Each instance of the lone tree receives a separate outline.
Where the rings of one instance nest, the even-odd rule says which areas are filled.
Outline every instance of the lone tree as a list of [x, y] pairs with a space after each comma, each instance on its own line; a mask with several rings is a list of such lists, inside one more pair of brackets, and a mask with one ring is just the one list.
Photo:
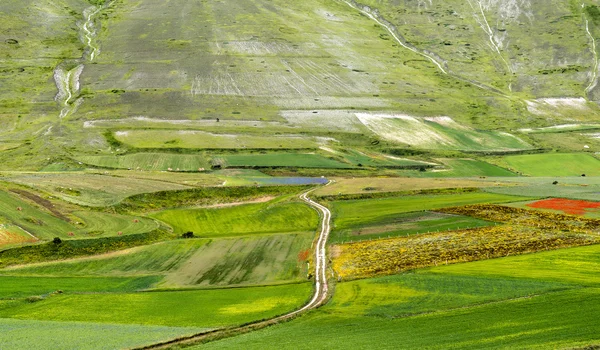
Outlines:
[[187, 231], [189, 232], [186, 232], [182, 234], [182, 238], [194, 238], [194, 233], [191, 231]]
[[53, 243], [57, 245], [61, 244], [62, 242], [62, 241], [59, 237], [55, 237], [53, 240]]

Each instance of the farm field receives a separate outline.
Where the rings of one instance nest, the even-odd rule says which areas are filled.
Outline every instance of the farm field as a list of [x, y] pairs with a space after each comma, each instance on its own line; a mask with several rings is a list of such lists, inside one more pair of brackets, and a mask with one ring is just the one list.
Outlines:
[[243, 154], [221, 155], [213, 155], [212, 161], [217, 164], [221, 164], [225, 167], [296, 167], [319, 168], [350, 168], [355, 167], [351, 164], [345, 163], [338, 160], [328, 158], [318, 154], [286, 153], [274, 153], [270, 154]]
[[564, 214], [583, 216], [593, 218], [600, 218], [600, 214], [599, 210], [600, 206], [600, 202], [593, 202], [589, 201], [560, 198], [550, 198], [545, 200], [512, 203], [509, 205], [521, 208], [530, 209], [534, 209]]
[[[521, 177], [513, 179], [499, 178], [487, 179], [490, 181], [505, 181], [510, 185], [506, 186], [497, 186], [484, 188], [486, 192], [521, 195], [544, 198], [550, 195], [558, 197], [575, 199], [590, 200], [594, 201], [598, 199], [597, 193], [600, 191], [600, 178], [596, 177], [562, 177], [558, 179], [555, 177]], [[515, 180], [519, 182], [512, 182]]]
[[40, 239], [49, 240], [55, 237], [70, 238], [81, 238], [114, 236], [126, 234], [144, 233], [158, 228], [158, 224], [151, 219], [133, 216], [87, 211], [73, 211], [68, 217], [61, 213], [50, 213], [42, 210], [6, 192], [0, 192], [0, 207], [4, 221], [18, 226], [20, 230], [29, 232]]
[[169, 170], [178, 171], [198, 171], [210, 168], [210, 163], [201, 155], [162, 154], [160, 153], [138, 153], [120, 156], [85, 156], [77, 157], [77, 160], [90, 165], [107, 168], [144, 170], [165, 171]]
[[90, 293], [101, 293], [132, 292], [147, 289], [158, 280], [158, 276], [128, 277], [52, 277], [37, 275], [39, 276], [6, 276], [4, 275], [0, 277], [1, 284], [0, 289], [0, 300], [9, 300], [17, 298], [21, 299], [29, 297], [38, 297], [42, 300], [50, 297], [59, 290], [63, 293], [67, 294]]
[[365, 126], [382, 138], [386, 140], [424, 149], [449, 149], [471, 151], [501, 151], [522, 150], [532, 148], [529, 144], [515, 136], [506, 132], [479, 131], [458, 123], [449, 117], [441, 117], [419, 118], [403, 115], [369, 114], [364, 113], [356, 115]]
[[588, 0], [504, 1], [290, 0], [0, 0], [0, 349], [134, 349], [172, 340], [172, 348], [211, 349], [597, 349], [600, 345], [600, 119], [600, 3]]
[[[142, 326], [138, 325], [106, 324], [85, 322], [20, 320], [4, 318], [0, 320], [0, 340], [6, 349], [43, 349], [50, 348], [58, 350], [69, 350], [75, 348], [86, 350], [96, 350], [125, 347], [135, 347], [152, 344], [163, 340], [185, 335], [189, 335], [205, 330], [200, 328], [189, 327]], [[30, 335], [35, 331], [36, 337]], [[86, 341], [82, 342], [83, 337]]]
[[394, 222], [397, 215], [403, 213], [426, 210], [432, 210], [462, 205], [480, 203], [499, 203], [506, 202], [521, 201], [525, 199], [517, 196], [499, 195], [481, 192], [476, 192], [472, 193], [449, 194], [435, 195], [418, 195], [375, 199], [340, 201], [335, 201], [331, 203], [331, 207], [334, 214], [333, 220], [335, 225], [335, 230], [340, 229], [344, 229], [369, 224], [384, 224], [390, 222]]
[[486, 162], [480, 160], [470, 159], [438, 159], [438, 161], [445, 165], [449, 169], [434, 170], [422, 175], [429, 177], [472, 177], [476, 176], [483, 177], [481, 176], [490, 177], [513, 177], [518, 175], [508, 170]]
[[152, 276], [152, 288], [207, 287], [237, 285], [251, 285], [271, 283], [306, 281], [306, 268], [307, 250], [313, 238], [313, 233], [303, 233], [215, 240], [197, 239], [169, 241], [148, 246], [135, 248], [112, 255], [77, 259], [65, 262], [46, 263], [2, 270], [2, 274], [14, 276], [53, 276], [86, 278], [93, 276], [127, 276], [131, 278], [139, 276]]
[[172, 226], [175, 232], [179, 234], [189, 231], [200, 237], [206, 238], [238, 236], [265, 233], [300, 232], [315, 229], [317, 225], [317, 214], [314, 210], [302, 203], [292, 202], [282, 202], [277, 200], [264, 203], [246, 204], [231, 207], [219, 208], [177, 209], [161, 211], [150, 215]]
[[58, 197], [74, 203], [89, 206], [105, 206], [114, 204], [129, 196], [141, 193], [145, 193], [166, 190], [181, 190], [191, 187], [184, 185], [166, 181], [165, 180], [132, 178], [126, 177], [83, 173], [47, 173], [43, 174], [29, 173], [19, 175], [15, 175], [3, 178], [5, 180], [33, 187], [45, 191], [47, 191]]
[[0, 310], [0, 317], [27, 320], [70, 321], [115, 324], [157, 325], [162, 326], [211, 328], [239, 324], [280, 314], [293, 309], [305, 302], [311, 288], [308, 283], [276, 286], [254, 287], [212, 290], [129, 293], [113, 293], [107, 294], [55, 295], [31, 304], [25, 300], [10, 304]]
[[189, 131], [183, 130], [178, 132], [157, 130], [132, 130], [128, 131], [117, 131], [114, 136], [118, 141], [136, 148], [166, 148], [215, 149], [241, 149], [245, 148], [252, 149], [309, 149], [317, 147], [317, 143], [313, 140], [294, 135], [288, 136], [258, 136], [243, 134], [215, 134], [199, 131]]
[[329, 240], [330, 244], [337, 244], [347, 242], [355, 242], [400, 236], [405, 236], [417, 234], [423, 234], [432, 232], [454, 230], [482, 227], [494, 225], [495, 223], [466, 216], [450, 215], [432, 212], [409, 212], [411, 213], [398, 214], [395, 219], [386, 224], [362, 225], [353, 227], [349, 229], [335, 230]]
[[[581, 347], [599, 342], [597, 325], [592, 321], [598, 305], [598, 280], [593, 272], [600, 268], [598, 260], [599, 245], [573, 248], [423, 269], [404, 274], [338, 283], [333, 301], [322, 309], [296, 321], [204, 345], [201, 348], [218, 349], [247, 348], [251, 349], [268, 348], [290, 348], [309, 349], [317, 344], [334, 349], [354, 348], [369, 348], [376, 338], [378, 347], [444, 349], [449, 347], [475, 349], [484, 347], [505, 348]], [[479, 324], [476, 328], [470, 327], [473, 323]]]
[[581, 176], [584, 174], [587, 176], [600, 176], [600, 160], [588, 154], [578, 154], [574, 153], [570, 154], [543, 154], [512, 156], [508, 156], [503, 159], [508, 168], [528, 176]]
[[318, 196], [329, 196], [343, 194], [364, 194], [382, 192], [393, 192], [419, 190], [440, 189], [448, 188], [485, 187], [489, 186], [489, 183], [478, 179], [432, 179], [410, 178], [388, 178], [365, 177], [361, 178], [334, 178], [334, 183], [328, 186], [317, 189], [314, 194]]

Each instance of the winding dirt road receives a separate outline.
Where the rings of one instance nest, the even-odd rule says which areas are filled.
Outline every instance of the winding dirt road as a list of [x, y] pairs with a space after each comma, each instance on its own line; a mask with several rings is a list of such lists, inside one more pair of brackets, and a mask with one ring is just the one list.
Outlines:
[[[328, 297], [327, 263], [326, 246], [327, 241], [330, 231], [331, 217], [331, 213], [328, 208], [308, 198], [308, 194], [315, 190], [316, 188], [299, 195], [299, 198], [320, 212], [321, 219], [320, 232], [317, 241], [315, 251], [315, 269], [314, 273], [315, 281], [314, 295], [309, 302], [301, 308], [283, 315], [266, 320], [254, 322], [241, 326], [214, 330], [200, 333], [185, 337], [176, 338], [168, 341], [133, 349], [137, 350], [162, 349], [168, 349], [174, 346], [195, 344], [246, 333], [280, 323], [291, 319], [300, 314], [320, 306], [325, 303]], [[328, 182], [325, 186], [329, 185], [332, 182]]]

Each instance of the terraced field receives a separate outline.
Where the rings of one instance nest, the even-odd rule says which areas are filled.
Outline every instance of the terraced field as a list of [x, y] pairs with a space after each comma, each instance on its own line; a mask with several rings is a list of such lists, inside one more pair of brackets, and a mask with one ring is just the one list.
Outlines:
[[146, 170], [165, 171], [169, 170], [178, 171], [200, 171], [210, 167], [209, 162], [201, 155], [159, 154], [161, 153], [138, 153], [134, 154], [121, 156], [86, 156], [78, 157], [78, 160], [86, 164], [107, 168]]
[[[151, 276], [149, 287], [171, 288], [180, 287], [201, 287], [239, 285], [252, 285], [270, 283], [295, 282], [305, 280], [307, 272], [306, 259], [306, 251], [314, 235], [306, 233], [214, 240], [198, 239], [170, 241], [149, 246], [131, 249], [120, 253], [103, 257], [77, 259], [67, 262], [47, 263], [4, 270], [5, 274], [15, 276], [61, 276], [65, 278], [76, 277], [88, 278], [92, 276], [127, 276], [131, 277]], [[80, 282], [81, 278], [73, 281]]]

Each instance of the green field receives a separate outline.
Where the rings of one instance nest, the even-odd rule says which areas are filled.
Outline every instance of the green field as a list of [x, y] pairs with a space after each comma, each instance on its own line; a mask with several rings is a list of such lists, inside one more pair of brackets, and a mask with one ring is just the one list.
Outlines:
[[517, 174], [505, 169], [480, 160], [468, 159], [437, 159], [450, 169], [435, 170], [426, 172], [423, 176], [432, 177], [469, 177], [473, 176], [508, 177], [513, 177]]
[[328, 158], [318, 154], [284, 153], [273, 153], [271, 154], [244, 154], [222, 155], [214, 155], [212, 159], [214, 163], [221, 164], [225, 167], [289, 167], [312, 168], [337, 168], [344, 169], [353, 167], [353, 165], [341, 162], [338, 160]]
[[153, 284], [160, 278], [157, 276], [133, 277], [50, 277], [37, 275], [39, 276], [0, 276], [0, 299], [7, 299], [22, 298], [34, 296], [44, 296], [57, 291], [61, 291], [67, 294], [90, 293], [99, 293], [132, 292], [149, 288]]
[[463, 205], [481, 203], [498, 203], [525, 200], [528, 198], [505, 195], [500, 195], [488, 193], [476, 193], [471, 193], [440, 195], [406, 196], [400, 197], [376, 199], [341, 201], [332, 202], [331, 206], [334, 217], [335, 230], [353, 228], [361, 225], [394, 223], [398, 214], [424, 210], [431, 210]]
[[312, 288], [309, 283], [274, 286], [210, 290], [130, 293], [64, 295], [55, 295], [34, 303], [20, 301], [0, 310], [0, 317], [28, 320], [68, 321], [118, 324], [155, 325], [166, 326], [212, 328], [233, 325], [275, 316], [300, 306], [306, 301]]
[[77, 157], [77, 160], [86, 164], [107, 168], [145, 170], [165, 171], [169, 170], [176, 171], [198, 171], [201, 169], [209, 169], [211, 164], [201, 155], [167, 154], [169, 153], [137, 153], [120, 156], [83, 156]]
[[230, 207], [218, 208], [179, 209], [167, 210], [151, 214], [151, 216], [172, 226], [176, 233], [180, 234], [189, 231], [200, 237], [227, 237], [261, 233], [300, 232], [314, 230], [317, 226], [317, 212], [303, 203], [272, 201], [264, 203], [247, 204]]
[[26, 266], [3, 271], [4, 275], [27, 276], [79, 276], [83, 278], [91, 276], [153, 276], [152, 287], [164, 288], [187, 287], [211, 287], [215, 286], [264, 284], [306, 280], [306, 263], [299, 257], [300, 253], [308, 250], [314, 237], [313, 233], [305, 233], [212, 240], [198, 239], [169, 241], [133, 249], [104, 257], [83, 258], [65, 262], [46, 263], [38, 265]]
[[364, 240], [370, 240], [400, 236], [405, 236], [440, 231], [455, 230], [482, 227], [494, 225], [494, 223], [465, 216], [448, 215], [430, 212], [411, 212], [396, 215], [393, 221], [387, 221], [383, 224], [377, 224], [354, 226], [352, 228], [337, 230], [333, 231], [331, 236], [328, 242], [332, 244], [347, 242], [356, 242]]
[[[600, 177], [580, 177], [562, 177], [558, 179], [555, 177], [521, 177], [512, 180], [496, 178], [487, 180], [494, 181], [506, 181], [507, 185], [513, 182], [510, 186], [497, 186], [485, 188], [485, 191], [496, 193], [519, 195], [544, 198], [550, 195], [557, 197], [591, 200], [598, 200], [598, 192], [600, 192]], [[557, 184], [553, 184], [556, 180]]]
[[299, 136], [276, 136], [246, 135], [242, 134], [234, 135], [224, 134], [224, 135], [208, 133], [201, 131], [188, 131], [184, 130], [176, 132], [169, 130], [131, 130], [116, 132], [115, 137], [118, 141], [137, 148], [166, 148], [215, 149], [240, 149], [244, 148], [255, 149], [271, 149], [275, 148], [290, 149], [299, 149], [316, 148], [316, 144], [313, 140]]
[[427, 348], [436, 349], [459, 348], [469, 349], [492, 348], [568, 348], [600, 343], [595, 315], [599, 311], [600, 291], [596, 270], [600, 269], [598, 257], [600, 246], [596, 245], [534, 254], [438, 267], [387, 277], [339, 283], [333, 300], [325, 308], [293, 322], [205, 345], [201, 348], [218, 349], [248, 348], [252, 349], [289, 348], [308, 349], [325, 346], [332, 349], [359, 348]]
[[541, 154], [513, 156], [508, 156], [503, 159], [508, 168], [528, 176], [541, 176], [545, 177], [552, 176], [580, 176], [584, 174], [587, 176], [600, 176], [600, 160], [588, 154], [562, 154]]
[[[19, 320], [1, 318], [0, 323], [0, 341], [5, 349], [24, 349], [41, 350], [45, 349], [70, 350], [75, 348], [85, 350], [94, 350], [137, 347], [163, 341], [181, 336], [190, 335], [205, 330], [200, 328], [153, 326], [114, 324], [107, 324], [84, 322]], [[36, 336], [32, 337], [33, 332]]]
[[[150, 179], [136, 178], [129, 173], [127, 178], [121, 174], [117, 176], [82, 173], [25, 173], [25, 174], [9, 176], [5, 180], [28, 186], [49, 192], [58, 197], [74, 203], [89, 206], [105, 206], [115, 204], [127, 197], [135, 194], [169, 190], [182, 190], [190, 187], [184, 184], [168, 181], [170, 177], [176, 174], [165, 174]], [[201, 181], [200, 177], [195, 181]]]

